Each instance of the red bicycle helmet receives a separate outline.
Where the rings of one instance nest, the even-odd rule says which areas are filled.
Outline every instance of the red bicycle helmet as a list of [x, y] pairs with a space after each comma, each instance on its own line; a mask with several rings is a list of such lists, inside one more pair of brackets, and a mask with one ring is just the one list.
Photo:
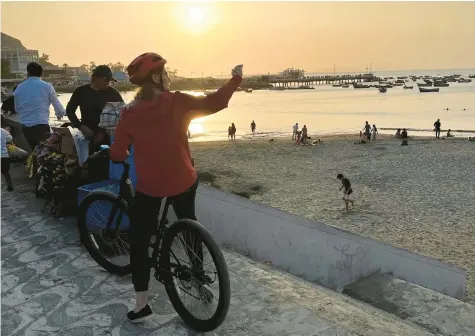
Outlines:
[[129, 65], [126, 70], [129, 76], [129, 81], [133, 84], [139, 85], [143, 83], [150, 73], [166, 64], [166, 60], [158, 54], [154, 53], [144, 53], [134, 59]]

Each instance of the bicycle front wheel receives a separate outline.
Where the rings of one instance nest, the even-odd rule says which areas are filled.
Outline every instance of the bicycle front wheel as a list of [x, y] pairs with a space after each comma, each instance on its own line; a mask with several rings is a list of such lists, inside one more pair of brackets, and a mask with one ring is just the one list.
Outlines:
[[172, 224], [167, 231], [163, 241], [161, 251], [160, 266], [162, 273], [165, 287], [171, 303], [180, 317], [192, 328], [201, 332], [209, 332], [220, 326], [226, 317], [230, 302], [230, 281], [227, 266], [223, 254], [209, 232], [200, 224], [193, 220], [183, 219]]
[[93, 259], [102, 267], [109, 272], [118, 275], [125, 275], [131, 273], [130, 264], [130, 248], [128, 232], [128, 228], [130, 224], [129, 218], [129, 209], [125, 201], [120, 199], [113, 193], [105, 191], [97, 191], [90, 194], [84, 198], [79, 207], [78, 228], [82, 242]]

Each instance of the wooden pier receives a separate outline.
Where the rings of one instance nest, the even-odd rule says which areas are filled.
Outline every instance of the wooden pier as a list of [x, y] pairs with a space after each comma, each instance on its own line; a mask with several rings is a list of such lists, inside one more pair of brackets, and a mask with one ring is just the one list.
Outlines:
[[268, 82], [276, 87], [282, 87], [305, 86], [311, 86], [329, 84], [347, 84], [367, 82], [377, 81], [379, 79], [372, 74], [359, 74], [357, 75], [348, 75], [326, 76], [305, 76], [297, 78], [292, 78], [275, 75], [268, 76]]

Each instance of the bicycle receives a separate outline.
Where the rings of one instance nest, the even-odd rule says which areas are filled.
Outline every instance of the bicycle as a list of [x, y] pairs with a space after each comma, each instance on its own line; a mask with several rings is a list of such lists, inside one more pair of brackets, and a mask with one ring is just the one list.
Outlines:
[[[173, 202], [173, 198], [166, 198], [163, 203], [163, 209], [157, 220], [157, 229], [152, 237], [149, 250], [151, 249], [151, 266], [155, 271], [154, 278], [164, 285], [168, 296], [175, 310], [188, 326], [200, 332], [209, 332], [220, 326], [226, 317], [230, 302], [230, 283], [227, 265], [220, 249], [209, 232], [198, 222], [188, 219], [180, 219], [169, 225], [167, 217], [168, 209]], [[119, 275], [125, 275], [131, 273], [129, 252], [130, 248], [127, 231], [129, 222], [129, 205], [133, 198], [134, 191], [129, 176], [130, 165], [126, 162], [121, 162], [124, 168], [119, 187], [119, 193], [101, 190], [93, 191], [83, 199], [79, 207], [78, 226], [81, 239], [87, 250], [93, 259], [108, 272]], [[207, 311], [217, 299], [217, 305], [210, 317], [195, 316], [184, 303], [180, 296], [184, 293], [190, 295], [195, 303], [199, 303]], [[204, 259], [204, 246], [208, 249], [213, 264], [215, 268], [210, 274], [206, 273]], [[108, 214], [100, 216], [100, 220], [107, 219], [106, 225], [97, 225], [97, 218], [90, 217], [91, 211], [101, 209]], [[184, 258], [191, 259], [190, 265], [185, 265], [185, 259], [179, 258], [175, 247], [185, 247]], [[212, 286], [219, 280], [218, 295], [214, 293]], [[174, 241], [178, 237], [178, 244]]]

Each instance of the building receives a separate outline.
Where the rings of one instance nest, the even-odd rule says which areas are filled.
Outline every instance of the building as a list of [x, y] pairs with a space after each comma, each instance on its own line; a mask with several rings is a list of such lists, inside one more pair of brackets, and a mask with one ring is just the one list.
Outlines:
[[26, 75], [27, 71], [26, 70], [28, 63], [33, 62], [39, 62], [39, 57], [38, 50], [18, 49], [12, 49], [8, 47], [4, 47], [2, 44], [1, 53], [1, 62], [8, 62], [10, 66], [10, 72], [21, 76]]

